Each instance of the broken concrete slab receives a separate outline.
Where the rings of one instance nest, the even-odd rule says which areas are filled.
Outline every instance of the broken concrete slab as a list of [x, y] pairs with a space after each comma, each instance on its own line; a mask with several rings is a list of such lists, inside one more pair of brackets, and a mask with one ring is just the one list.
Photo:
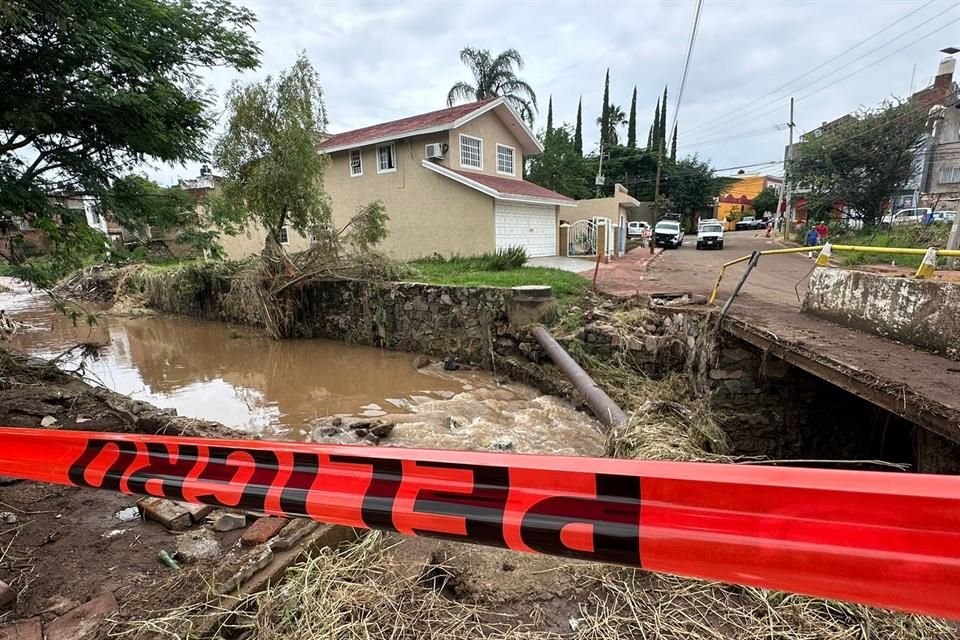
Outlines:
[[46, 640], [86, 640], [94, 638], [94, 634], [101, 623], [107, 619], [118, 609], [118, 604], [112, 592], [107, 592], [57, 618], [48, 624], [46, 628]]
[[320, 526], [318, 522], [302, 518], [298, 518], [291, 521], [270, 543], [270, 548], [276, 551], [284, 551], [288, 550]]
[[271, 516], [258, 519], [241, 535], [241, 543], [245, 546], [253, 546], [264, 543], [275, 536], [288, 524], [289, 520]]
[[189, 513], [193, 522], [197, 523], [201, 522], [214, 510], [214, 506], [182, 502], [176, 502]]
[[41, 620], [37, 618], [30, 619], [21, 621], [0, 627], [0, 640], [43, 640]]
[[218, 558], [221, 554], [221, 550], [213, 533], [206, 529], [201, 529], [177, 536], [176, 547], [176, 559], [185, 563], [194, 563]]
[[240, 513], [219, 511], [213, 514], [212, 521], [213, 529], [218, 532], [227, 532], [242, 528], [246, 526], [246, 516]]
[[155, 497], [144, 497], [136, 503], [143, 514], [144, 518], [157, 521], [170, 530], [180, 531], [189, 529], [192, 523], [191, 513], [178, 503], [173, 501]]

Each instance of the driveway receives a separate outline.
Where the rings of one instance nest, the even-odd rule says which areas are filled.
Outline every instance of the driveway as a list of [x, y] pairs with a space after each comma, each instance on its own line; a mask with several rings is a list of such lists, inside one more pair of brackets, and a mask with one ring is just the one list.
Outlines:
[[552, 268], [577, 273], [583, 272], [592, 268], [595, 260], [588, 258], [578, 258], [554, 256], [552, 257], [537, 257], [528, 259], [525, 266], [532, 267], [539, 267]]

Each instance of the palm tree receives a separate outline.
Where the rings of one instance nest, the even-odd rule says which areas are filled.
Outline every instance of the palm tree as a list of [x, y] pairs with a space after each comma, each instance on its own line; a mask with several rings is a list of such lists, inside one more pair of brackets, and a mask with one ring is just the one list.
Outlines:
[[[609, 130], [607, 133], [607, 139], [611, 145], [617, 145], [619, 140], [617, 129], [627, 123], [627, 117], [620, 106], [609, 104]], [[597, 125], [601, 127], [603, 126], [602, 116], [597, 119]]]
[[536, 95], [528, 83], [518, 78], [514, 69], [522, 70], [524, 64], [521, 55], [514, 49], [507, 49], [494, 58], [489, 50], [466, 47], [460, 53], [460, 59], [470, 70], [474, 77], [474, 85], [462, 81], [456, 83], [449, 91], [447, 99], [448, 106], [452, 106], [460, 100], [477, 101], [493, 97], [504, 97], [525, 121], [531, 125], [537, 109]]

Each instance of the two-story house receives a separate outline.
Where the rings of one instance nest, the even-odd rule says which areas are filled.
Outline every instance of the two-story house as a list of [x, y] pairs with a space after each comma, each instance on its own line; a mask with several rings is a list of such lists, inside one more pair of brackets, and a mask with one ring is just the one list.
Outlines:
[[577, 206], [574, 200], [523, 179], [523, 156], [541, 153], [543, 149], [529, 128], [503, 98], [493, 98], [333, 135], [322, 141], [321, 148], [332, 160], [325, 172], [324, 185], [332, 200], [334, 225], [341, 226], [347, 223], [359, 207], [378, 199], [384, 202], [389, 219], [389, 234], [380, 248], [397, 258], [409, 259], [432, 255], [474, 255], [512, 246], [523, 246], [531, 257], [557, 255], [559, 207]]

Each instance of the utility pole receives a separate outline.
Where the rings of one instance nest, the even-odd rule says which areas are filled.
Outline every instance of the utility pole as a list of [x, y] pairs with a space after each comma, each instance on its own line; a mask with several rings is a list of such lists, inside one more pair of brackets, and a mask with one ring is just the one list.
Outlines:
[[649, 244], [649, 251], [651, 255], [654, 253], [655, 237], [655, 230], [658, 217], [657, 209], [660, 192], [661, 168], [663, 153], [663, 140], [662, 136], [658, 146], [658, 156], [655, 183], [655, 195], [653, 213], [653, 227], [651, 230], [651, 240]]
[[599, 157], [598, 172], [595, 178], [596, 193], [596, 197], [599, 198], [601, 194], [601, 188], [605, 182], [605, 178], [602, 172], [603, 157], [604, 157], [603, 141], [601, 138], [599, 150]]
[[792, 202], [792, 189], [790, 169], [793, 153], [794, 127], [794, 99], [792, 96], [790, 100], [789, 133], [789, 141], [785, 163], [784, 180], [784, 191], [785, 205], [783, 215], [783, 237], [785, 241], [789, 241], [790, 232], [794, 217], [794, 208]]

